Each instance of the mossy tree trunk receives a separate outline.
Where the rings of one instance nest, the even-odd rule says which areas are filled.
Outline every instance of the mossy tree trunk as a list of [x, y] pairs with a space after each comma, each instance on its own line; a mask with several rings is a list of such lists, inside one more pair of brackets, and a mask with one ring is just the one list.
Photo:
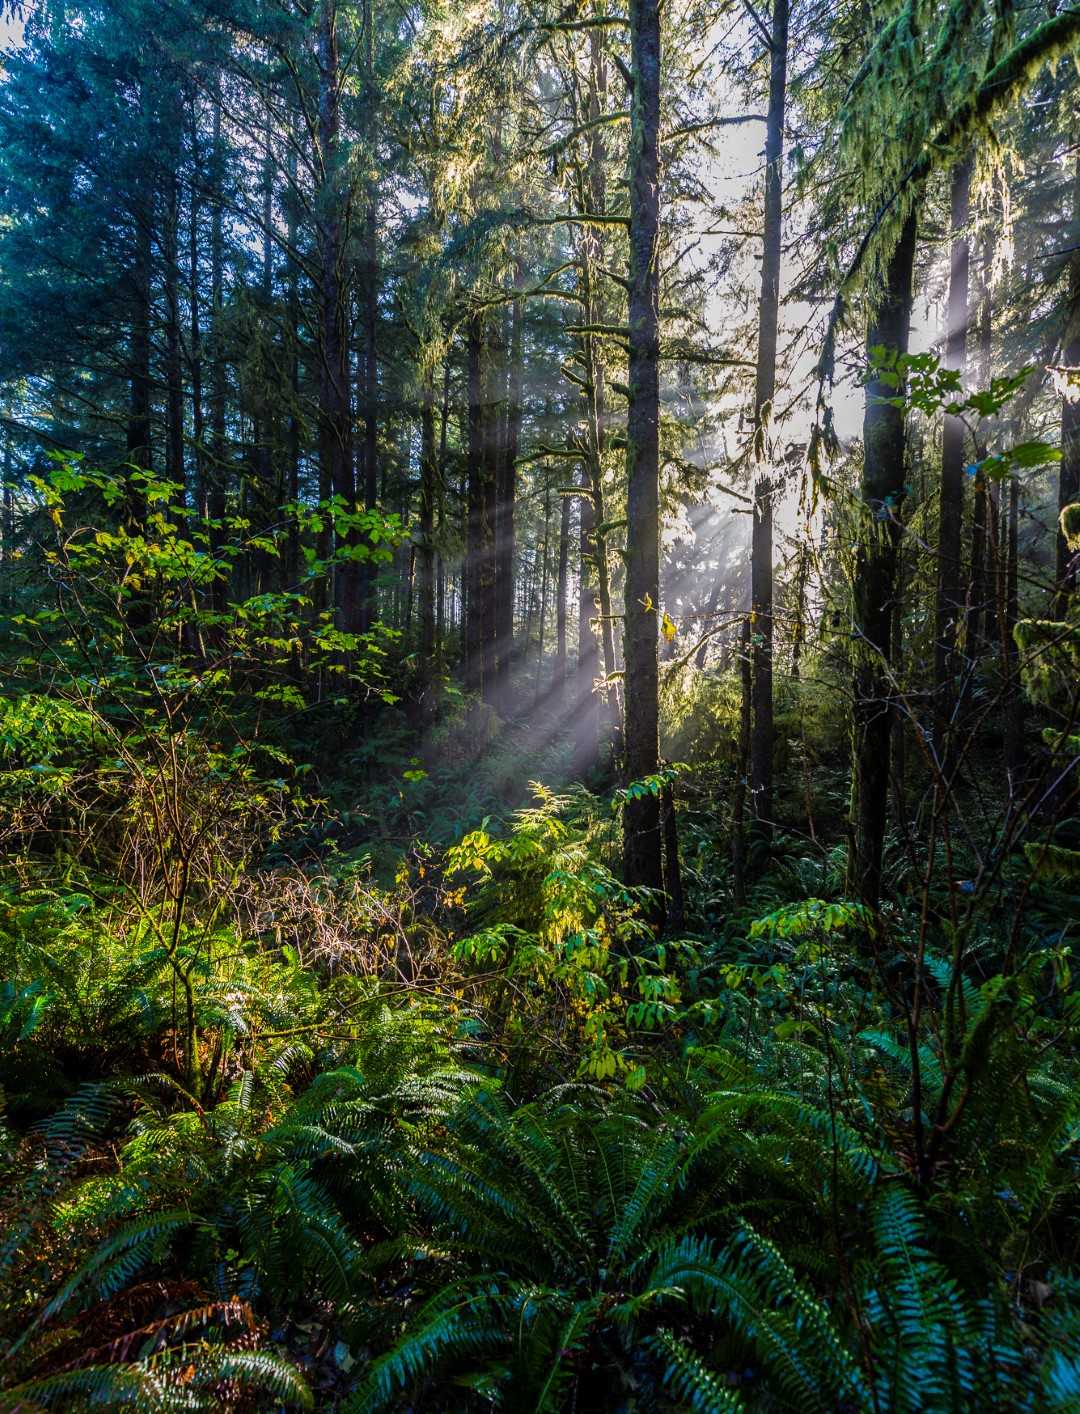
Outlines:
[[[659, 0], [630, 0], [632, 76], [630, 160], [629, 358], [627, 434], [627, 537], [625, 599], [625, 764], [629, 782], [656, 775], [659, 768], [659, 316], [660, 152], [659, 148], [661, 49]], [[627, 884], [654, 888], [662, 898], [663, 876], [660, 799], [654, 792], [628, 799], [624, 812], [623, 871]]]
[[754, 841], [766, 845], [772, 838], [774, 722], [773, 711], [773, 497], [775, 490], [771, 469], [769, 426], [775, 392], [782, 251], [783, 195], [783, 156], [788, 40], [788, 0], [773, 0], [770, 46], [770, 82], [767, 120], [763, 239], [753, 431], [758, 472], [754, 485], [751, 560], [752, 670], [752, 719], [749, 767], [749, 802]]
[[[1080, 156], [1076, 160], [1072, 217], [1069, 244], [1074, 246], [1070, 257], [1068, 281], [1067, 323], [1063, 341], [1062, 362], [1071, 369], [1080, 366]], [[1061, 414], [1061, 461], [1059, 471], [1059, 513], [1080, 499], [1080, 400], [1075, 397], [1076, 389], [1071, 389], [1072, 396], [1063, 396]], [[1058, 527], [1056, 553], [1056, 594], [1054, 614], [1059, 621], [1064, 621], [1077, 582], [1076, 555]]]
[[[942, 769], [947, 773], [949, 749], [953, 734], [953, 715], [955, 706], [956, 644], [962, 605], [960, 592], [963, 503], [965, 425], [961, 418], [947, 414], [944, 420], [939, 504], [937, 597], [936, 604], [934, 689], [934, 743]], [[969, 282], [969, 250], [967, 229], [970, 212], [970, 187], [973, 157], [970, 151], [954, 169], [951, 190], [951, 222], [952, 238], [945, 365], [962, 373], [966, 364]]]
[[[893, 655], [892, 624], [905, 478], [905, 413], [887, 401], [894, 393], [876, 376], [867, 383], [864, 419], [864, 464], [860, 488], [863, 522], [857, 554], [853, 598], [855, 647], [852, 810], [847, 888], [875, 909], [880, 901], [883, 848], [886, 829], [891, 768], [892, 682]], [[916, 219], [913, 211], [906, 219], [887, 267], [883, 288], [868, 325], [867, 347], [903, 355], [907, 352], [913, 295]]]

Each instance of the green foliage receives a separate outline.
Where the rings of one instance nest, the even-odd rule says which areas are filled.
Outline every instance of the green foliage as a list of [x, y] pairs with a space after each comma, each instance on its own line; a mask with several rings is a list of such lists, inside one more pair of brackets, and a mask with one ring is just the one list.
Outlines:
[[[31, 1134], [5, 1168], [7, 1200], [0, 1259], [0, 1282], [6, 1295], [0, 1331], [15, 1384], [7, 1396], [46, 1401], [83, 1392], [120, 1401], [127, 1385], [146, 1388], [158, 1407], [171, 1408], [171, 1382], [183, 1367], [193, 1326], [210, 1329], [197, 1348], [191, 1393], [211, 1408], [223, 1388], [252, 1386], [294, 1406], [311, 1407], [304, 1383], [279, 1353], [254, 1348], [265, 1336], [249, 1303], [274, 1311], [308, 1289], [343, 1305], [366, 1285], [360, 1234], [374, 1226], [393, 1233], [401, 1224], [405, 1191], [387, 1179], [447, 1116], [475, 1083], [443, 1028], [414, 1007], [395, 1013], [376, 1006], [318, 1070], [312, 1050], [296, 1043], [270, 1045], [254, 1069], [241, 1071], [224, 1098], [211, 1109], [176, 1108], [177, 1090], [158, 1077], [85, 1088]], [[78, 1379], [35, 1373], [36, 1366], [83, 1360], [84, 1324], [121, 1327], [133, 1296], [157, 1273], [160, 1296], [188, 1304], [111, 1342], [109, 1353], [121, 1363], [80, 1371]], [[126, 1114], [127, 1135], [102, 1173], [82, 1172], [87, 1158]], [[244, 1326], [239, 1346], [212, 1335], [222, 1321]], [[123, 1364], [129, 1351], [147, 1349], [136, 1365]]]
[[1059, 518], [1059, 525], [1061, 533], [1072, 551], [1080, 551], [1080, 503], [1072, 503], [1061, 510]]
[[508, 834], [495, 838], [485, 827], [467, 834], [445, 856], [448, 877], [467, 871], [483, 880], [469, 907], [469, 917], [486, 925], [455, 943], [454, 956], [469, 968], [496, 969], [500, 978], [501, 1023], [507, 1040], [517, 1045], [534, 1040], [538, 1023], [548, 1029], [553, 1013], [563, 1017], [552, 1039], [567, 1047], [580, 1075], [603, 1079], [619, 1074], [631, 1085], [641, 1083], [640, 1060], [628, 1052], [628, 1027], [653, 1030], [674, 1013], [682, 994], [664, 949], [655, 949], [647, 921], [645, 891], [627, 888], [589, 847], [590, 815], [579, 799], [575, 819], [571, 802], [534, 783], [534, 804], [515, 813]]
[[[688, 1151], [677, 1127], [647, 1123], [647, 1111], [623, 1101], [609, 1108], [583, 1092], [553, 1103], [510, 1110], [492, 1094], [483, 1094], [455, 1117], [453, 1144], [423, 1157], [410, 1189], [421, 1213], [428, 1217], [454, 1268], [480, 1268], [476, 1276], [453, 1277], [425, 1306], [394, 1348], [375, 1362], [353, 1407], [358, 1410], [390, 1407], [437, 1369], [501, 1408], [557, 1412], [562, 1407], [580, 1370], [595, 1362], [629, 1373], [635, 1348], [662, 1308], [681, 1298], [659, 1278], [654, 1255], [681, 1204]], [[710, 1193], [699, 1189], [691, 1206], [709, 1209]]]
[[[223, 4], [10, 5], [27, 26], [0, 64], [0, 331], [4, 492], [0, 541], [0, 1410], [312, 1408], [591, 1414], [820, 1410], [835, 1414], [1031, 1414], [1080, 1408], [1080, 1004], [1074, 976], [1078, 644], [1074, 597], [1054, 555], [1050, 468], [1073, 497], [1068, 433], [1076, 334], [1055, 286], [1075, 283], [1067, 142], [1076, 94], [1045, 62], [1070, 55], [1080, 17], [970, 4], [792, 7], [783, 123], [770, 94], [770, 192], [799, 201], [796, 286], [747, 285], [739, 274], [758, 223], [759, 185], [719, 208], [704, 181], [717, 126], [754, 114], [781, 52], [754, 7]], [[937, 356], [872, 348], [869, 377], [898, 411], [904, 473], [866, 517], [846, 494], [861, 472], [822, 402], [809, 440], [806, 519], [791, 538], [784, 484], [803, 458], [791, 372], [806, 340], [768, 337], [772, 294], [810, 307], [838, 288], [820, 368], [830, 374], [840, 325], [871, 322], [898, 229], [919, 207], [920, 271], [944, 271], [944, 173], [974, 150], [973, 185], [952, 219], [982, 305], [983, 389]], [[626, 261], [649, 49], [636, 32], [641, 12], [661, 13], [663, 181], [655, 262], [664, 371], [652, 484], [669, 521], [643, 526], [666, 571], [641, 599], [663, 661], [663, 756], [693, 763], [620, 778], [619, 716], [641, 669], [613, 647], [636, 569], [623, 532], [643, 530], [622, 476], [642, 324], [628, 318]], [[880, 907], [856, 901], [845, 878], [850, 726], [889, 713], [895, 765]], [[779, 553], [753, 566], [774, 572], [772, 656], [736, 649], [747, 521], [693, 504], [719, 470], [727, 492], [755, 513], [773, 499]], [[655, 897], [620, 880], [618, 809], [662, 795], [671, 900], [681, 847], [686, 922], [659, 932]], [[585, 741], [588, 655], [564, 650], [573, 579], [584, 650], [595, 593], [605, 796], [568, 783]], [[746, 735], [762, 714], [744, 684], [770, 662], [775, 829], [749, 831]], [[936, 561], [940, 418], [960, 419], [972, 448], [953, 551]], [[712, 275], [726, 300], [723, 341], [703, 340]], [[1076, 550], [1080, 511], [1066, 504], [1059, 528]]]

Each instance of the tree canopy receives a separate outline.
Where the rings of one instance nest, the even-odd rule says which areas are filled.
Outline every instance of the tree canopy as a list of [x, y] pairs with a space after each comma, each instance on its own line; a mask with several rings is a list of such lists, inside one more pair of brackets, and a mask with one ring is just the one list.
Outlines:
[[0, 1411], [270, 1409], [746, 1414], [785, 1409], [1063, 1414], [1080, 1408], [1080, 1000], [1072, 969], [1080, 854], [1080, 9], [985, 0], [394, 0], [0, 0]]

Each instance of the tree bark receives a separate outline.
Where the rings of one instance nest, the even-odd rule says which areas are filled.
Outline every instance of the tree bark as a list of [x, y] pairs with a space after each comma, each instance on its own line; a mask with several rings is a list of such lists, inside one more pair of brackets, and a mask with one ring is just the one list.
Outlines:
[[[174, 151], [170, 156], [172, 164], [166, 182], [163, 234], [165, 290], [166, 394], [166, 478], [185, 489], [184, 424], [184, 391], [181, 326], [180, 266], [179, 261], [180, 187], [178, 171], [179, 153]], [[176, 113], [178, 131], [181, 116]]]
[[468, 315], [466, 333], [467, 355], [467, 439], [466, 460], [467, 490], [465, 651], [465, 681], [467, 690], [478, 693], [483, 692], [486, 643], [484, 601], [488, 586], [487, 564], [490, 558], [487, 511], [488, 436], [484, 370], [483, 321], [480, 312], [474, 311]]
[[[339, 101], [340, 73], [334, 0], [321, 0], [318, 37], [319, 99], [317, 140], [322, 189], [318, 221], [321, 293], [320, 426], [320, 457], [324, 480], [334, 497], [340, 497], [349, 511], [356, 501], [352, 446], [347, 282], [344, 267], [344, 238], [340, 196], [337, 187], [340, 152], [340, 122]], [[340, 615], [340, 626], [348, 633], [358, 628], [355, 566], [346, 559], [335, 568], [335, 605]], [[342, 537], [342, 548], [350, 548], [352, 536]]]
[[1006, 552], [1004, 614], [1002, 637], [1002, 672], [1004, 681], [1003, 716], [1005, 760], [1013, 796], [1017, 793], [1020, 776], [1028, 760], [1024, 737], [1025, 733], [1024, 699], [1019, 679], [1018, 649], [1014, 639], [1014, 632], [1019, 616], [1018, 573], [1019, 485], [1015, 476], [1009, 480], [1007, 522], [1005, 530]]
[[[219, 555], [224, 543], [223, 521], [227, 510], [227, 483], [228, 455], [226, 438], [227, 424], [228, 372], [224, 349], [225, 251], [224, 224], [225, 194], [225, 152], [220, 94], [215, 88], [213, 104], [213, 124], [211, 166], [211, 182], [215, 197], [211, 213], [210, 254], [211, 352], [209, 372], [209, 430], [208, 455], [205, 461], [206, 502], [210, 520], [209, 539], [214, 554]], [[211, 596], [215, 612], [222, 613], [228, 600], [228, 583], [223, 577], [214, 580]]]
[[[497, 642], [498, 610], [497, 598], [500, 458], [504, 443], [504, 425], [502, 417], [506, 386], [501, 357], [493, 357], [489, 331], [482, 368], [482, 470], [484, 503], [483, 508], [482, 550], [478, 570], [479, 597], [476, 604], [481, 624], [481, 690], [485, 702], [499, 712], [502, 706], [498, 698], [498, 646]], [[505, 355], [505, 342], [499, 337], [498, 348]]]
[[552, 689], [557, 710], [565, 696], [566, 667], [567, 663], [567, 591], [571, 503], [568, 495], [562, 495], [561, 500], [556, 582], [556, 650]]
[[12, 411], [10, 397], [5, 407], [6, 423], [4, 430], [4, 445], [2, 497], [2, 509], [0, 513], [0, 534], [2, 538], [3, 562], [3, 579], [0, 594], [0, 608], [10, 613], [12, 602], [12, 574], [14, 551], [14, 504], [13, 485], [14, 475], [11, 421]]
[[[891, 714], [890, 740], [891, 744], [890, 777], [894, 822], [902, 827], [906, 817], [906, 759], [905, 718], [899, 711]], [[904, 648], [903, 635], [903, 617], [906, 559], [901, 545], [897, 555], [895, 592], [893, 596], [891, 630], [891, 648], [893, 671], [898, 676], [902, 672]]]
[[[1059, 468], [1058, 505], [1059, 513], [1080, 499], [1080, 402], [1063, 395], [1061, 413], [1061, 460]], [[1066, 330], [1063, 342], [1063, 363], [1072, 368], [1080, 367], [1080, 249], [1073, 249], [1069, 262]], [[1059, 622], [1066, 619], [1071, 598], [1075, 594], [1077, 579], [1076, 552], [1071, 551], [1059, 526], [1056, 545], [1056, 589], [1054, 616]], [[1080, 157], [1076, 158], [1073, 209], [1069, 244], [1080, 245]]]
[[[629, 0], [632, 75], [629, 192], [629, 350], [627, 434], [627, 538], [625, 598], [625, 770], [629, 783], [657, 774], [659, 767], [659, 327], [660, 155], [659, 138], [661, 53], [659, 0]], [[649, 793], [626, 801], [623, 819], [623, 861], [626, 884], [653, 888], [662, 900], [663, 879], [660, 801], [655, 793]]]
[[583, 492], [579, 498], [580, 516], [580, 567], [579, 572], [577, 698], [575, 717], [576, 734], [575, 773], [580, 780], [597, 773], [600, 762], [600, 698], [595, 684], [600, 670], [599, 642], [593, 625], [598, 609], [594, 577], [595, 545], [594, 541], [595, 513], [591, 494], [591, 479], [586, 468], [582, 472]]
[[127, 457], [131, 465], [148, 471], [152, 466], [151, 395], [151, 309], [152, 197], [139, 203], [136, 219], [135, 254], [132, 272], [132, 311], [130, 341], [130, 398], [127, 431]]
[[[300, 409], [300, 308], [298, 266], [294, 255], [297, 223], [294, 203], [289, 201], [287, 243], [290, 254], [286, 300], [286, 330], [290, 396], [289, 416], [287, 425], [288, 471], [287, 497], [291, 504], [298, 505], [300, 497], [300, 472], [302, 449]], [[285, 588], [294, 588], [299, 584], [301, 552], [299, 524], [295, 514], [290, 516], [283, 579]], [[296, 151], [291, 141], [287, 149], [287, 173], [290, 187], [296, 183]]]
[[[956, 671], [955, 654], [962, 605], [960, 589], [963, 504], [965, 425], [961, 418], [946, 413], [944, 420], [939, 504], [934, 689], [934, 744], [941, 770], [948, 776], [948, 759], [952, 742]], [[970, 214], [970, 185], [974, 155], [969, 151], [954, 168], [951, 189], [951, 220], [952, 238], [945, 365], [948, 369], [964, 373], [969, 315], [969, 248], [966, 230]]]
[[[606, 391], [602, 341], [592, 333], [581, 337], [585, 376], [582, 391], [587, 407], [586, 453], [593, 494], [595, 564], [604, 672], [609, 684], [601, 698], [608, 730], [617, 740], [620, 734], [620, 703], [616, 675], [617, 663], [607, 538], [603, 462], [606, 438]], [[607, 107], [608, 67], [599, 30], [590, 31], [590, 57], [586, 118], [591, 127], [588, 134], [585, 173], [579, 194], [581, 208], [603, 216], [607, 209], [607, 155], [601, 119]], [[585, 326], [606, 324], [609, 314], [598, 277], [606, 259], [603, 227], [585, 226], [581, 232], [581, 280]]]
[[451, 363], [449, 350], [447, 351], [443, 379], [436, 495], [437, 520], [436, 533], [438, 544], [436, 579], [436, 615], [435, 638], [436, 671], [441, 674], [443, 670], [446, 635], [447, 607], [447, 575], [443, 549], [446, 514], [447, 442], [450, 407]]
[[752, 689], [750, 645], [751, 630], [750, 617], [742, 620], [738, 649], [740, 688], [740, 704], [739, 727], [733, 750], [733, 768], [734, 779], [731, 834], [733, 903], [737, 908], [745, 902], [746, 849], [745, 804], [747, 789], [747, 768], [751, 730]]
[[[550, 488], [545, 491], [544, 514], [544, 529], [543, 546], [541, 554], [541, 585], [539, 615], [536, 679], [534, 694], [534, 707], [539, 704], [542, 689], [542, 685], [549, 576], [551, 513]], [[525, 653], [528, 654], [529, 640], [527, 635], [525, 642]]]
[[[378, 498], [378, 411], [379, 397], [378, 374], [378, 192], [374, 180], [369, 180], [365, 201], [363, 242], [364, 264], [362, 321], [363, 337], [363, 418], [362, 473], [364, 506], [369, 512], [375, 508]], [[369, 152], [369, 162], [374, 165], [377, 90], [374, 69], [374, 35], [375, 9], [373, 0], [365, 0], [363, 13], [364, 41], [363, 73], [365, 98], [365, 135]], [[378, 615], [375, 566], [369, 561], [364, 564], [360, 585], [361, 605], [360, 620], [363, 630], [368, 632]]]
[[[193, 457], [193, 506], [198, 520], [205, 521], [209, 514], [206, 479], [206, 460], [203, 387], [203, 367], [204, 357], [202, 343], [199, 257], [200, 249], [199, 221], [201, 204], [197, 188], [193, 183], [190, 196], [188, 230], [188, 278], [189, 294], [188, 307]], [[192, 123], [192, 154], [196, 167], [201, 166], [198, 138], [197, 123]]]
[[[505, 714], [510, 706], [511, 663], [514, 636], [516, 471], [520, 432], [523, 360], [523, 304], [518, 298], [513, 305], [510, 347], [505, 432], [499, 460], [497, 497], [498, 509], [495, 598], [496, 614], [496, 675], [495, 696], [500, 712]], [[516, 262], [515, 285], [519, 290], [523, 284], [523, 264], [519, 254]]]
[[[971, 665], [981, 656], [987, 595], [987, 525], [988, 519], [987, 486], [985, 476], [979, 471], [974, 480], [972, 535], [968, 595], [968, 611], [965, 639], [965, 654]], [[983, 387], [989, 388], [993, 373], [992, 344], [992, 304], [991, 273], [993, 253], [991, 240], [986, 236], [983, 244], [981, 306], [979, 316], [979, 377]], [[976, 443], [982, 456], [982, 431], [976, 433]]]
[[419, 541], [418, 548], [419, 648], [419, 691], [422, 718], [427, 721], [432, 718], [435, 706], [434, 695], [436, 642], [435, 563], [435, 512], [439, 471], [435, 430], [435, 402], [434, 371], [422, 349], [421, 436], [418, 524]]
[[684, 899], [679, 854], [677, 818], [672, 785], [669, 781], [664, 785], [662, 793], [662, 804], [664, 828], [664, 842], [665, 890], [667, 921], [668, 926], [673, 929], [682, 928], [685, 918]]
[[[854, 684], [852, 819], [847, 888], [875, 910], [880, 902], [882, 858], [889, 796], [893, 649], [891, 628], [905, 479], [905, 432], [903, 411], [889, 404], [890, 390], [876, 376], [867, 384], [864, 423], [864, 465], [860, 490], [864, 521], [857, 554], [853, 596], [856, 666]], [[913, 295], [916, 219], [913, 211], [906, 219], [886, 271], [885, 284], [868, 327], [867, 346], [901, 354], [907, 353]]]
[[774, 741], [773, 696], [773, 483], [771, 473], [770, 428], [775, 386], [782, 248], [782, 178], [788, 37], [788, 0], [773, 0], [769, 102], [767, 120], [763, 235], [754, 418], [755, 457], [760, 467], [754, 489], [751, 565], [752, 662], [752, 725], [749, 762], [749, 799], [754, 841], [761, 846], [771, 841], [773, 825], [773, 763]]
[[225, 513], [226, 421], [227, 407], [227, 371], [223, 351], [224, 270], [225, 258], [223, 215], [224, 155], [220, 97], [215, 93], [213, 120], [212, 161], [213, 188], [217, 196], [212, 207], [210, 248], [211, 262], [211, 307], [213, 348], [210, 371], [209, 407], [210, 421], [209, 459], [207, 499], [211, 520], [219, 520]]

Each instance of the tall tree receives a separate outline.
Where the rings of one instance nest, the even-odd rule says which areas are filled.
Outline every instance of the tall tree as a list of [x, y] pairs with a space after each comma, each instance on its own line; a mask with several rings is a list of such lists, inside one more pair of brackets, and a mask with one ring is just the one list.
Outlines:
[[[363, 131], [367, 169], [364, 187], [362, 313], [362, 407], [363, 411], [362, 486], [364, 507], [369, 511], [375, 508], [378, 497], [378, 420], [379, 388], [378, 361], [379, 293], [378, 240], [378, 187], [376, 179], [378, 116], [378, 94], [375, 69], [375, 0], [364, 0], [362, 17], [363, 71]], [[363, 571], [361, 625], [369, 630], [377, 614], [374, 567], [369, 560]]]
[[[317, 160], [320, 183], [317, 220], [320, 264], [321, 330], [320, 454], [326, 486], [351, 509], [356, 495], [353, 454], [351, 406], [350, 311], [350, 273], [347, 267], [342, 195], [340, 102], [341, 84], [338, 29], [339, 13], [336, 0], [321, 0], [317, 28], [318, 103]], [[337, 567], [336, 602], [346, 632], [359, 627], [356, 579], [352, 562], [346, 559]]]
[[766, 137], [763, 233], [753, 425], [755, 460], [760, 468], [754, 485], [751, 563], [752, 666], [752, 725], [749, 762], [749, 793], [754, 837], [766, 843], [772, 835], [774, 726], [773, 709], [773, 497], [775, 489], [771, 472], [770, 431], [775, 393], [783, 226], [783, 160], [787, 78], [789, 0], [773, 0], [769, 51], [770, 71]]
[[[962, 607], [961, 572], [965, 425], [961, 417], [946, 413], [943, 431], [937, 553], [938, 557], [934, 682], [934, 740], [940, 763], [947, 770], [946, 748], [953, 735], [952, 715], [955, 702], [955, 651]], [[952, 235], [945, 358], [947, 369], [963, 374], [966, 363], [966, 349], [969, 318], [969, 242], [967, 228], [970, 216], [970, 188], [974, 154], [970, 150], [956, 165], [952, 174], [950, 207]]]
[[[495, 585], [495, 645], [496, 667], [495, 699], [501, 712], [505, 714], [511, 705], [511, 663], [514, 639], [516, 492], [521, 419], [522, 383], [524, 352], [524, 319], [523, 302], [520, 296], [513, 301], [507, 380], [505, 429], [500, 448], [496, 490], [497, 508]], [[517, 290], [522, 289], [524, 274], [520, 252], [515, 259], [514, 283]]]
[[578, 617], [578, 647], [576, 680], [575, 741], [574, 770], [579, 779], [587, 779], [598, 770], [600, 762], [600, 699], [596, 689], [600, 663], [595, 621], [598, 610], [595, 567], [595, 512], [588, 469], [584, 468], [582, 474], [582, 493], [578, 498], [580, 522]]
[[[891, 721], [894, 708], [892, 622], [902, 505], [905, 493], [905, 430], [903, 410], [893, 404], [889, 387], [879, 374], [867, 381], [864, 420], [864, 460], [860, 487], [861, 519], [853, 592], [856, 667], [854, 689], [852, 815], [847, 887], [872, 907], [879, 905], [889, 793]], [[867, 354], [879, 365], [907, 353], [913, 300], [916, 220], [914, 210], [905, 218], [889, 260], [867, 331]]]
[[567, 579], [569, 550], [571, 505], [569, 495], [560, 496], [561, 503], [556, 575], [556, 649], [552, 687], [556, 711], [560, 708], [565, 694], [567, 655]]
[[495, 523], [497, 504], [497, 424], [494, 415], [492, 361], [483, 309], [473, 307], [466, 319], [467, 379], [467, 528], [466, 547], [467, 611], [465, 625], [465, 676], [468, 689], [490, 699], [493, 689], [493, 652]]
[[[1073, 189], [1068, 281], [1062, 354], [1065, 366], [1074, 370], [1080, 366], [1080, 153], [1075, 158]], [[1075, 386], [1068, 386], [1063, 394], [1061, 408], [1061, 459], [1059, 471], [1058, 498], [1059, 515], [1080, 500], [1080, 400]], [[1058, 620], [1064, 620], [1077, 582], [1076, 553], [1071, 549], [1059, 523], [1056, 541], [1056, 590], [1054, 612]]]
[[[630, 0], [631, 70], [631, 124], [629, 178], [628, 401], [627, 424], [627, 532], [625, 598], [625, 768], [630, 783], [658, 774], [659, 768], [659, 405], [660, 332], [659, 327], [661, 5], [658, 0]], [[660, 899], [663, 885], [661, 811], [658, 793], [634, 794], [625, 802], [623, 824], [623, 861], [626, 883], [653, 888]]]

